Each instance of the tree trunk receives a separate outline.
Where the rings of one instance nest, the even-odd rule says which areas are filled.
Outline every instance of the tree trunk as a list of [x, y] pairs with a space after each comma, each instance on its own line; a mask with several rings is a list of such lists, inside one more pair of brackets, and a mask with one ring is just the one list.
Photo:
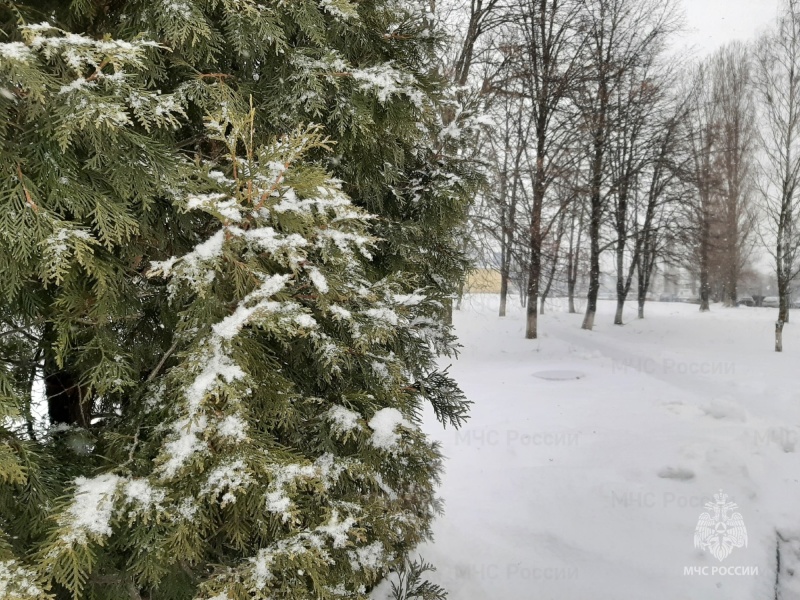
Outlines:
[[617, 303], [617, 307], [614, 320], [614, 325], [623, 325], [623, 311], [627, 293], [624, 278], [624, 247], [621, 241], [617, 243], [616, 257], [617, 279], [616, 283]]
[[784, 325], [789, 321], [789, 286], [792, 266], [786, 259], [790, 256], [783, 244], [784, 240], [785, 231], [780, 231], [777, 258], [779, 267], [777, 272], [778, 280], [779, 316], [776, 325], [776, 329], [775, 352], [782, 352], [783, 348], [782, 334]]
[[509, 276], [507, 271], [501, 271], [500, 303], [499, 314], [500, 317], [505, 317], [507, 309], [507, 300], [508, 292]]
[[551, 290], [553, 282], [554, 281], [559, 259], [564, 230], [563, 223], [564, 213], [561, 214], [563, 215], [559, 217], [557, 238], [556, 239], [552, 259], [547, 277], [546, 283], [541, 295], [541, 303], [540, 314], [545, 314], [545, 304]]
[[600, 220], [600, 214], [601, 210], [598, 185], [598, 197], [592, 199], [592, 213], [589, 226], [590, 246], [590, 259], [589, 286], [587, 298], [587, 306], [582, 328], [586, 330], [592, 330], [597, 309], [597, 302], [600, 285], [600, 268], [599, 264], [600, 252], [600, 242], [599, 238]]
[[53, 357], [48, 352], [44, 364], [44, 382], [48, 408], [48, 415], [51, 426], [61, 424], [88, 428], [90, 423], [88, 399], [80, 385], [68, 371], [58, 368]]
[[732, 278], [737, 276], [735, 274], [731, 274], [732, 279], [729, 284], [728, 295], [728, 303], [730, 307], [737, 307], [737, 297], [738, 299], [737, 283], [735, 279]]
[[541, 272], [541, 249], [542, 245], [541, 216], [545, 193], [545, 133], [545, 124], [541, 121], [537, 126], [537, 148], [536, 163], [533, 181], [530, 234], [530, 260], [528, 274], [528, 286], [526, 334], [526, 339], [536, 339], [538, 335], [538, 322], [537, 315], [539, 303], [539, 291]]
[[62, 424], [88, 428], [90, 421], [91, 405], [89, 396], [70, 371], [69, 365], [59, 365], [56, 359], [54, 348], [56, 336], [53, 326], [48, 324], [44, 328], [41, 346], [43, 350], [42, 374], [44, 379], [45, 395], [48, 407], [48, 416], [51, 425]]
[[[505, 222], [502, 226], [504, 230], [501, 234], [502, 241], [501, 254], [500, 277], [501, 275], [500, 298], [499, 317], [506, 317], [508, 292], [510, 273], [510, 249], [508, 243], [508, 237], [505, 231]], [[505, 210], [502, 211], [505, 215]], [[503, 221], [506, 219], [503, 216]]]
[[575, 219], [574, 208], [570, 218], [570, 227], [569, 250], [567, 258], [567, 277], [568, 299], [568, 309], [570, 314], [577, 314], [575, 303], [575, 293], [578, 276], [581, 240], [583, 228], [584, 209], [582, 203], [579, 208], [580, 214], [578, 219], [577, 234], [575, 230]]
[[600, 231], [603, 205], [602, 188], [604, 160], [606, 148], [606, 133], [609, 99], [608, 84], [603, 75], [599, 83], [597, 96], [599, 101], [599, 108], [597, 114], [598, 123], [595, 127], [593, 134], [593, 152], [591, 168], [590, 215], [589, 227], [590, 251], [589, 285], [586, 312], [582, 326], [586, 330], [592, 330], [597, 309], [597, 302], [600, 285]]
[[614, 322], [615, 325], [623, 325], [623, 313], [625, 300], [618, 298], [617, 303]]
[[501, 178], [501, 190], [503, 206], [501, 227], [502, 227], [501, 239], [503, 244], [501, 258], [501, 280], [500, 317], [506, 317], [508, 289], [516, 241], [515, 236], [518, 186], [519, 182], [519, 167], [522, 154], [522, 150], [518, 149], [514, 162], [511, 188], [509, 196], [508, 189], [507, 156], [510, 150], [510, 141], [505, 139], [507, 150], [504, 156], [503, 171]]
[[527, 316], [526, 325], [526, 339], [536, 339], [538, 335], [538, 318], [540, 267], [540, 257], [538, 251], [531, 254], [530, 262], [526, 312]]
[[80, 387], [66, 371], [57, 371], [47, 374], [44, 381], [47, 399], [49, 420], [52, 425], [60, 424], [73, 425], [86, 428], [90, 425], [85, 405], [83, 401]]
[[638, 281], [637, 283], [638, 319], [644, 319], [644, 309], [656, 260], [654, 242], [648, 238], [644, 245], [637, 264], [637, 269]]
[[779, 321], [784, 324], [789, 322], [790, 293], [789, 288], [793, 272], [795, 252], [792, 252], [790, 243], [793, 227], [790, 201], [784, 193], [783, 210], [786, 214], [780, 221], [779, 226], [776, 254], [778, 295], [779, 299]]
[[701, 269], [700, 298], [700, 305], [699, 310], [702, 312], [710, 311], [710, 292], [709, 273], [707, 269]]
[[700, 254], [700, 306], [699, 311], [706, 312], [710, 310], [709, 302], [710, 290], [710, 268], [709, 264], [710, 260], [709, 254], [710, 252], [710, 235], [708, 218], [704, 217], [701, 225], [702, 229], [701, 233]]
[[[779, 321], [785, 324], [789, 322], [789, 296], [788, 289], [785, 289], [780, 292], [779, 299]], [[788, 288], [788, 284], [786, 287]]]

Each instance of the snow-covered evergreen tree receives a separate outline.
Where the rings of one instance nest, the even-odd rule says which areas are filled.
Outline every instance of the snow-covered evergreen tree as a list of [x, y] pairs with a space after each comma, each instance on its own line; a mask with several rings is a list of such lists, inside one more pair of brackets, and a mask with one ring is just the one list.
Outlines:
[[436, 104], [442, 85], [430, 71], [437, 36], [418, 4], [397, 2], [201, 0], [30, 2], [0, 1], [0, 172], [0, 256], [2, 303], [0, 359], [0, 596], [14, 599], [65, 598], [133, 599], [360, 598], [430, 532], [441, 455], [417, 427], [422, 408], [429, 401], [444, 424], [460, 424], [467, 405], [455, 384], [435, 366], [437, 354], [452, 352], [453, 337], [442, 317], [465, 266], [453, 233], [463, 216], [471, 178], [443, 148]]

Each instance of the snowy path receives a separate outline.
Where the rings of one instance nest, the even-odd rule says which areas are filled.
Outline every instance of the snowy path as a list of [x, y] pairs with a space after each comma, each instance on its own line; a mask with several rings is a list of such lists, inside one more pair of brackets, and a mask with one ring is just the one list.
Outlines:
[[[425, 428], [441, 443], [448, 460], [441, 490], [447, 514], [435, 524], [436, 541], [420, 551], [440, 569], [434, 577], [448, 588], [452, 600], [516, 600], [739, 599], [774, 598], [776, 530], [800, 539], [800, 329], [789, 328], [783, 356], [770, 352], [773, 312], [760, 309], [718, 310], [701, 316], [694, 305], [649, 304], [647, 320], [612, 327], [612, 305], [602, 305], [595, 332], [580, 331], [580, 316], [554, 312], [542, 318], [540, 340], [524, 341], [522, 311], [499, 320], [492, 300], [477, 298], [455, 318], [464, 352], [450, 369], [474, 404], [470, 422], [460, 431], [444, 430], [430, 417]], [[722, 488], [738, 504], [750, 537], [748, 547], [737, 549], [722, 562], [693, 546], [694, 528], [706, 502]], [[788, 573], [800, 548], [783, 543], [782, 597], [800, 599], [800, 587]], [[741, 567], [759, 575], [684, 574], [684, 568]], [[544, 371], [580, 372], [582, 378], [554, 382], [534, 376]]]

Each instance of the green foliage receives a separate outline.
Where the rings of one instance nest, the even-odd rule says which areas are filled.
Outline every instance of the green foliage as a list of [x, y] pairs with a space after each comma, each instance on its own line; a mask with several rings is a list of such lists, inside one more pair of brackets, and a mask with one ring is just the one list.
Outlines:
[[448, 595], [442, 587], [423, 578], [426, 572], [435, 572], [435, 568], [421, 558], [417, 560], [406, 559], [391, 579], [392, 600], [445, 600]]
[[439, 450], [418, 429], [423, 406], [430, 402], [441, 422], [459, 426], [469, 405], [447, 373], [437, 369], [437, 355], [455, 353], [453, 333], [445, 323], [447, 305], [466, 267], [453, 234], [462, 221], [474, 178], [439, 135], [442, 85], [431, 69], [437, 38], [416, 2], [326, 0], [260, 3], [248, 0], [0, 2], [0, 205], [0, 298], [0, 596], [12, 598], [139, 599], [366, 598], [373, 585], [430, 534], [430, 522], [441, 506], [434, 492], [441, 465]]

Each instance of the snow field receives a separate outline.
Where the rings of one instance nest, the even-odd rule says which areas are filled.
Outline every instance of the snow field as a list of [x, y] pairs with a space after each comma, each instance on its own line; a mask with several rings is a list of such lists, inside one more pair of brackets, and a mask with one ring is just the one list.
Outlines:
[[[800, 323], [786, 327], [783, 355], [772, 352], [775, 309], [713, 307], [710, 313], [700, 314], [696, 305], [648, 302], [644, 320], [635, 320], [635, 305], [628, 305], [625, 327], [613, 326], [614, 302], [601, 300], [594, 332], [580, 330], [582, 315], [566, 314], [563, 301], [551, 302], [540, 322], [541, 339], [524, 340], [524, 311], [511, 300], [509, 317], [497, 318], [497, 297], [474, 295], [454, 317], [463, 350], [450, 370], [473, 403], [470, 420], [461, 430], [443, 429], [430, 414], [424, 429], [441, 444], [447, 460], [441, 490], [447, 513], [435, 523], [435, 540], [418, 551], [439, 570], [429, 578], [447, 587], [451, 600], [615, 600], [638, 599], [690, 600], [775, 598], [777, 533], [782, 537], [779, 585], [783, 598], [799, 597], [800, 544]], [[704, 507], [721, 489], [737, 504], [748, 532], [748, 547], [734, 548], [723, 562], [694, 545], [695, 528]]]

